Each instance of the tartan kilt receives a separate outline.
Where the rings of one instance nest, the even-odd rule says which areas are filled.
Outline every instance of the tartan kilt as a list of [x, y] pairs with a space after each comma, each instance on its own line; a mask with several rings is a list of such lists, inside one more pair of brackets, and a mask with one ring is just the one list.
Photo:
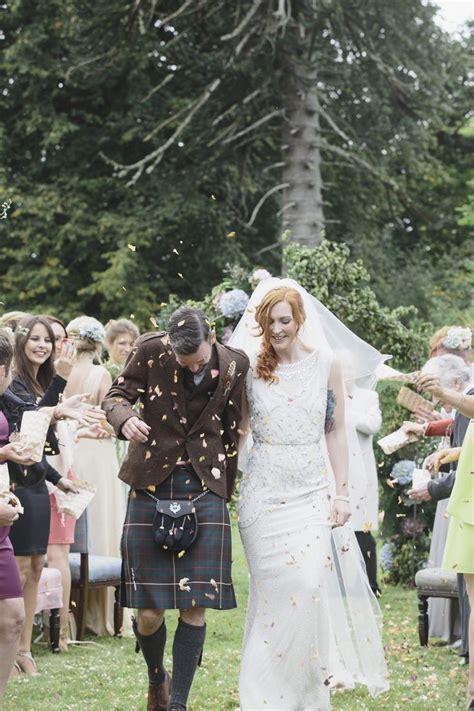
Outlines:
[[[155, 543], [152, 532], [152, 524], [155, 512], [156, 502], [142, 490], [131, 490], [129, 497], [121, 544], [122, 558], [121, 605], [128, 608], [155, 609], [188, 609], [194, 607], [229, 609], [236, 607], [236, 603], [231, 575], [231, 530], [226, 501], [210, 491], [195, 503], [198, 520], [198, 535], [193, 544], [181, 555], [164, 550]], [[191, 499], [203, 493], [202, 483], [191, 466], [180, 466], [151, 493], [158, 499]]]

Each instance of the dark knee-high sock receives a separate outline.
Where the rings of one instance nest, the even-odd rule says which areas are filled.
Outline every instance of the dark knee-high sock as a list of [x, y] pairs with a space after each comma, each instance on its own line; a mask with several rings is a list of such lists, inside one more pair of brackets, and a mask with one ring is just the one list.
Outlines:
[[149, 683], [157, 685], [162, 683], [165, 679], [166, 674], [163, 665], [163, 659], [166, 640], [166, 627], [164, 619], [162, 624], [158, 630], [150, 635], [144, 635], [138, 632], [137, 624], [135, 620], [133, 622], [133, 629], [138, 643], [148, 667], [148, 671]]
[[173, 645], [173, 666], [172, 685], [169, 705], [179, 705], [185, 710], [189, 693], [204, 644], [206, 630], [206, 626], [196, 626], [188, 624], [179, 619], [178, 626], [175, 635]]

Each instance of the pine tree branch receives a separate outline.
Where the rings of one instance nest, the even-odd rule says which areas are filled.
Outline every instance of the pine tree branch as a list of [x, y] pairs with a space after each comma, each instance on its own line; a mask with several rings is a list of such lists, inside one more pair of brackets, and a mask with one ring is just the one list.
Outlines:
[[245, 97], [241, 102], [237, 102], [233, 104], [226, 110], [222, 113], [215, 119], [213, 121], [211, 125], [216, 126], [230, 113], [231, 113], [238, 108], [243, 104], [247, 104], [254, 98], [260, 94], [262, 90], [261, 88], [255, 90]]
[[160, 130], [171, 123], [179, 117], [189, 109], [189, 105], [186, 105], [170, 117], [164, 120], [159, 124], [148, 134], [144, 137], [143, 141], [147, 142]]
[[214, 80], [207, 86], [202, 94], [189, 111], [186, 117], [175, 130], [166, 142], [140, 160], [128, 165], [121, 164], [109, 158], [102, 153], [101, 155], [105, 161], [116, 169], [120, 171], [120, 177], [124, 177], [127, 172], [135, 171], [131, 180], [127, 183], [127, 187], [134, 184], [141, 176], [145, 167], [147, 174], [151, 172], [161, 160], [167, 149], [175, 142], [177, 138], [189, 124], [196, 113], [208, 100], [212, 94], [218, 87], [222, 80], [219, 78]]
[[158, 91], [162, 88], [177, 75], [174, 73], [170, 73], [156, 86], [143, 98], [140, 101], [140, 103], [143, 103], [147, 101]]
[[289, 209], [296, 206], [296, 202], [292, 201], [291, 201], [284, 204], [277, 213], [278, 218], [280, 216]]
[[252, 213], [251, 217], [246, 226], [250, 227], [254, 222], [260, 210], [264, 203], [267, 199], [269, 197], [274, 193], [285, 188], [289, 187], [289, 183], [283, 183], [276, 186], [274, 186], [264, 194], [255, 207]]
[[230, 143], [245, 135], [264, 123], [270, 120], [274, 117], [282, 113], [280, 109], [271, 112], [244, 129], [235, 134], [223, 141], [224, 145]]
[[85, 66], [100, 60], [108, 55], [110, 51], [103, 53], [94, 57], [84, 60], [73, 66], [68, 68], [64, 76], [65, 81], [68, 81], [72, 73], [77, 70]]
[[247, 25], [255, 14], [262, 3], [262, 0], [255, 0], [252, 6], [248, 12], [244, 17], [237, 27], [230, 33], [221, 36], [220, 39], [222, 41], [227, 41], [233, 39], [238, 36]]
[[[160, 17], [160, 21], [162, 25], [167, 24], [174, 19], [183, 13], [195, 0], [185, 0], [182, 6], [172, 13], [166, 17], [162, 19]], [[199, 8], [195, 8], [196, 11]]]

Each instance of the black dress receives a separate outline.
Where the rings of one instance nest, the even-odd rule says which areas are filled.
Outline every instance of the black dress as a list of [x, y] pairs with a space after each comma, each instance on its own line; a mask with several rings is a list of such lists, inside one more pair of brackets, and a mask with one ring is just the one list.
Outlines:
[[[47, 461], [45, 455], [40, 462], [27, 467], [9, 462], [10, 482], [25, 511], [13, 525], [10, 532], [10, 539], [16, 556], [45, 555], [47, 550], [50, 524], [50, 503], [46, 480], [56, 485], [61, 476]], [[41, 401], [37, 404], [34, 397], [26, 388], [21, 380], [15, 379], [2, 398], [2, 408], [10, 423], [12, 431], [20, 429], [23, 411], [36, 409], [40, 406], [52, 406], [58, 403], [59, 394], [64, 390], [67, 381], [59, 376], [55, 376]], [[54, 432], [50, 427], [45, 448], [48, 453], [55, 453], [57, 444]]]

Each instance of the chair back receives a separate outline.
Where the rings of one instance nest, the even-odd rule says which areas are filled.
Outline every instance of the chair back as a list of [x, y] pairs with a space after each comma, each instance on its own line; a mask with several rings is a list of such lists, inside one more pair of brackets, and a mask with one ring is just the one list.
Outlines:
[[89, 535], [87, 513], [87, 508], [76, 522], [74, 542], [71, 546], [70, 552], [85, 554], [89, 552]]

